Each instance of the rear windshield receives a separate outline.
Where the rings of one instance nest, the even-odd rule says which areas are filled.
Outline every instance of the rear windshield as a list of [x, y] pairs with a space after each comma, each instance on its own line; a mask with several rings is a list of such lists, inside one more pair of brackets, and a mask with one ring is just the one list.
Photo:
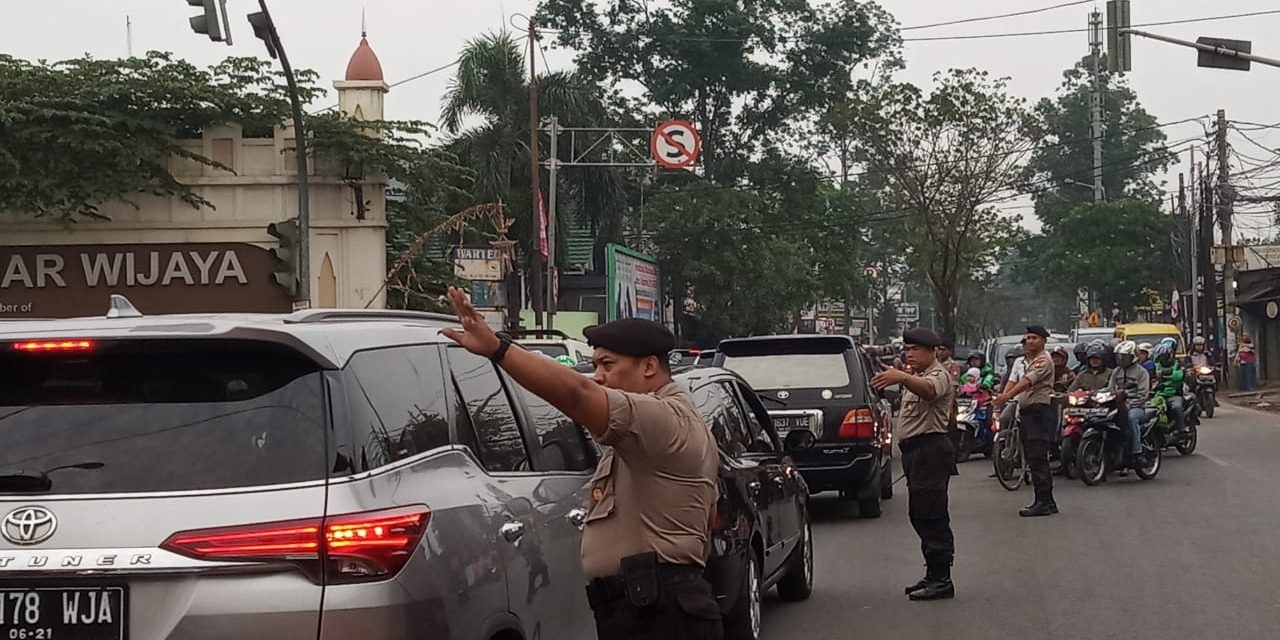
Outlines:
[[737, 372], [746, 379], [751, 386], [757, 389], [833, 388], [850, 386], [850, 376], [844, 353], [824, 353], [820, 354], [776, 354], [725, 356], [723, 363], [724, 368]]
[[[265, 343], [190, 341], [105, 341], [84, 352], [19, 353], [9, 344], [0, 343], [0, 461], [0, 474], [46, 474], [54, 494], [207, 490], [323, 479], [327, 465], [322, 375], [315, 365], [289, 350]], [[0, 482], [0, 493], [14, 491]]]

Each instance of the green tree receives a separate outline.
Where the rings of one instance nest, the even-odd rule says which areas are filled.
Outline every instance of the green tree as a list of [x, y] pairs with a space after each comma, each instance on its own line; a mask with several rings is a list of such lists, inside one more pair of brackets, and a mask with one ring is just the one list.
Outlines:
[[929, 95], [911, 84], [889, 83], [877, 89], [862, 106], [854, 123], [863, 160], [882, 186], [880, 200], [898, 213], [903, 260], [924, 279], [932, 295], [940, 330], [954, 337], [957, 329], [957, 312], [962, 284], [976, 273], [993, 270], [998, 259], [1011, 248], [1020, 234], [1015, 220], [1003, 216], [993, 207], [1016, 193], [1022, 174], [1022, 165], [1034, 144], [1030, 134], [1031, 117], [1022, 100], [1009, 95], [1005, 81], [976, 70], [953, 70], [935, 75], [935, 86]]
[[702, 158], [709, 175], [720, 182], [738, 177], [753, 154], [767, 147], [779, 148], [788, 140], [806, 133], [820, 115], [852, 92], [859, 67], [872, 61], [891, 67], [900, 66], [900, 40], [891, 16], [872, 1], [846, 0], [824, 3], [770, 0], [678, 0], [663, 4], [626, 0], [546, 0], [539, 10], [539, 23], [556, 31], [558, 45], [575, 51], [579, 72], [611, 88], [639, 89], [638, 107], [660, 116], [679, 116], [694, 119], [703, 137]]
[[1174, 259], [1172, 237], [1178, 225], [1175, 217], [1160, 211], [1157, 205], [1139, 200], [1128, 199], [1121, 202], [1079, 205], [1056, 224], [1052, 233], [1030, 239], [1028, 255], [1036, 257], [1023, 265], [1027, 276], [1048, 290], [1066, 294], [1086, 287], [1094, 289], [1105, 304], [1117, 303], [1126, 314], [1131, 315], [1135, 307], [1144, 302], [1143, 289], [1166, 290], [1179, 276], [1179, 263]]
[[[1066, 71], [1056, 97], [1042, 99], [1035, 107], [1034, 133], [1042, 141], [1027, 166], [1028, 179], [1033, 183], [1037, 217], [1051, 227], [1078, 206], [1093, 201], [1093, 151], [1091, 125], [1091, 79], [1088, 71], [1082, 63]], [[1103, 183], [1108, 201], [1116, 201], [1126, 198], [1155, 201], [1162, 197], [1155, 177], [1166, 170], [1175, 157], [1166, 147], [1167, 137], [1154, 116], [1144, 109], [1132, 88], [1119, 76], [1104, 73], [1101, 78], [1103, 94]]]

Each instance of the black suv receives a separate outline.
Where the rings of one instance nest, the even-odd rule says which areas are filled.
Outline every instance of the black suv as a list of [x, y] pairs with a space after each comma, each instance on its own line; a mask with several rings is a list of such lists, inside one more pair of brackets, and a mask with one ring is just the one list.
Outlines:
[[892, 497], [892, 425], [890, 404], [868, 386], [875, 369], [865, 351], [847, 336], [787, 335], [731, 339], [720, 342], [715, 365], [737, 372], [770, 404], [769, 413], [776, 431], [785, 436], [792, 432], [811, 432], [817, 444], [806, 450], [793, 452], [794, 458], [811, 492], [839, 491], [844, 499], [857, 500], [862, 517], [878, 517], [881, 513], [881, 501]]
[[[782, 599], [796, 601], [808, 599], [813, 585], [813, 546], [807, 501], [809, 490], [774, 429], [764, 405], [743, 378], [724, 369], [698, 368], [678, 373], [674, 380], [683, 386], [715, 435], [721, 453], [720, 492], [707, 575], [716, 591], [724, 615], [727, 640], [754, 640], [760, 636], [762, 594], [775, 584]], [[805, 445], [793, 438], [793, 451]]]

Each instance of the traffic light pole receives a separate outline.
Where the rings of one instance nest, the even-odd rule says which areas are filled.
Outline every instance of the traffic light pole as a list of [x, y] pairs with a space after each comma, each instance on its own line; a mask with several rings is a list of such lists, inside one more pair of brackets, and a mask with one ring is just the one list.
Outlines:
[[303, 119], [303, 112], [294, 72], [283, 47], [265, 0], [259, 0], [259, 6], [266, 19], [271, 48], [279, 59], [286, 78], [292, 110], [295, 139], [298, 194], [298, 224], [299, 234], [297, 267], [298, 271], [298, 287], [294, 302], [295, 310], [307, 309], [311, 306], [310, 249], [309, 191], [307, 143], [306, 132]]
[[1221, 56], [1240, 59], [1280, 68], [1280, 60], [1247, 53], [1224, 47], [1178, 39], [1170, 37], [1134, 29], [1119, 29], [1120, 34], [1130, 34], [1191, 48]]

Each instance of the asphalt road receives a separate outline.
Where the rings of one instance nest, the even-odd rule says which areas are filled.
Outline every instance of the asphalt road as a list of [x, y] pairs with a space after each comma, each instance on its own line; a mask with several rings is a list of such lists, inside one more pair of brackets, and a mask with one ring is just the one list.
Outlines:
[[772, 596], [765, 605], [765, 639], [906, 639], [989, 640], [995, 638], [1168, 640], [1243, 637], [1280, 638], [1280, 415], [1227, 406], [1201, 426], [1199, 450], [1187, 458], [1170, 449], [1157, 479], [1113, 478], [1096, 487], [1055, 477], [1060, 515], [1022, 520], [1016, 512], [1033, 498], [1030, 486], [1008, 493], [990, 477], [991, 463], [980, 457], [962, 465], [951, 486], [951, 513], [957, 548], [954, 601], [909, 602], [901, 590], [924, 573], [917, 539], [908, 521], [904, 481], [878, 521], [856, 518], [856, 508], [823, 495], [813, 497], [816, 555], [816, 591], [806, 603], [785, 603]]

